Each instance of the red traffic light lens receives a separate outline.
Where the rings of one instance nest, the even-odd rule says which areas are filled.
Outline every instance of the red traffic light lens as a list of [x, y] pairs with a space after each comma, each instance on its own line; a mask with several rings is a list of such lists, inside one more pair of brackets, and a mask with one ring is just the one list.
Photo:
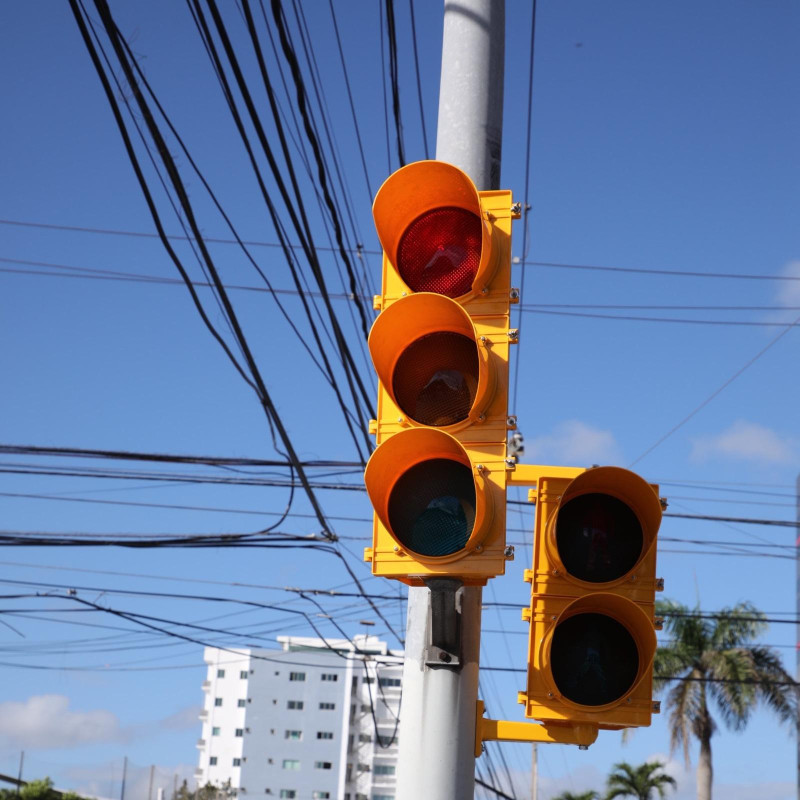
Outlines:
[[415, 292], [433, 292], [453, 298], [459, 297], [470, 291], [479, 267], [482, 243], [482, 226], [480, 218], [473, 212], [457, 207], [442, 207], [425, 213], [412, 222], [405, 231], [398, 245], [396, 266], [404, 282]]
[[557, 626], [553, 634], [551, 649], [551, 671], [558, 690], [569, 700], [575, 703], [588, 706], [602, 706], [620, 699], [630, 690], [636, 679], [639, 668], [639, 652], [633, 636], [623, 625], [607, 615], [595, 613], [582, 613], [568, 618]]
[[475, 519], [475, 486], [470, 469], [462, 463], [446, 458], [438, 458], [418, 463], [407, 470], [397, 481], [391, 491], [388, 501], [388, 518], [391, 529], [397, 540], [411, 552], [430, 557], [449, 555], [464, 548], [472, 532]]
[[479, 372], [479, 360], [475, 341], [465, 335], [447, 331], [426, 334], [410, 344], [400, 355], [392, 374], [392, 390], [400, 408], [408, 417], [422, 424], [441, 427], [457, 423], [467, 418], [475, 398]]
[[585, 493], [568, 500], [558, 512], [555, 532], [558, 554], [567, 572], [575, 578], [592, 583], [602, 583], [616, 580], [626, 575], [635, 565], [641, 556], [644, 544], [642, 525], [634, 512], [627, 504], [612, 496], [600, 493]]

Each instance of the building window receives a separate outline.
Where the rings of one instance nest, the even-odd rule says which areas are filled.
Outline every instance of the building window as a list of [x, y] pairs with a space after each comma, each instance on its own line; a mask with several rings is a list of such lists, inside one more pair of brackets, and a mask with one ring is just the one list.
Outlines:
[[332, 763], [323, 761], [317, 761], [314, 765], [316, 769], [328, 770], [332, 769]]
[[321, 681], [327, 681], [334, 682], [338, 681], [338, 674], [334, 673], [321, 673]]
[[241, 671], [240, 672], [240, 679], [247, 679], [248, 677], [248, 672], [247, 670], [243, 670]]
[[217, 697], [214, 702], [215, 707], [221, 707], [223, 703], [223, 698]]
[[244, 730], [242, 729], [235, 729], [235, 736], [238, 737], [243, 737], [244, 733]]
[[330, 739], [332, 740], [334, 736], [333, 732], [325, 731], [317, 731], [316, 738], [319, 739]]
[[213, 766], [217, 765], [217, 756], [213, 756], [209, 758], [209, 766]]
[[329, 800], [331, 796], [329, 791], [312, 791], [312, 800]]
[[290, 672], [289, 677], [289, 681], [306, 681], [306, 672]]
[[302, 731], [298, 730], [285, 730], [285, 739], [298, 740], [302, 740]]
[[236, 758], [235, 756], [232, 761], [233, 766], [236, 767], [241, 766], [241, 758]]
[[286, 770], [295, 770], [295, 771], [300, 769], [300, 761], [296, 759], [284, 759], [282, 763], [282, 768]]
[[281, 789], [279, 797], [282, 798], [296, 798], [297, 794], [296, 790], [290, 789]]
[[370, 676], [365, 676], [363, 679], [363, 683], [368, 684], [373, 684], [374, 682], [374, 677]]
[[320, 702], [319, 705], [319, 709], [322, 710], [331, 710], [335, 709], [335, 703], [325, 702]]
[[293, 710], [303, 710], [304, 705], [303, 701], [293, 700], [288, 700], [287, 703], [287, 708]]
[[401, 679], [397, 678], [379, 678], [379, 687], [401, 687]]
[[246, 700], [244, 699], [238, 699], [237, 702], [237, 707], [242, 708], [246, 706]]
[[395, 775], [396, 770], [395, 766], [391, 765], [381, 765], [377, 764], [373, 766], [373, 771], [375, 775]]
[[372, 800], [395, 800], [395, 795], [373, 794], [372, 796]]
[[225, 670], [223, 669], [218, 669], [217, 672], [217, 678], [224, 678], [225, 676]]
[[212, 736], [216, 736], [220, 735], [220, 727], [212, 727], [211, 734]]
[[366, 763], [358, 763], [357, 768], [358, 771], [363, 773], [364, 772], [370, 772], [370, 765]]
[[359, 734], [359, 742], [364, 743], [371, 743], [372, 741], [372, 736], [368, 734]]

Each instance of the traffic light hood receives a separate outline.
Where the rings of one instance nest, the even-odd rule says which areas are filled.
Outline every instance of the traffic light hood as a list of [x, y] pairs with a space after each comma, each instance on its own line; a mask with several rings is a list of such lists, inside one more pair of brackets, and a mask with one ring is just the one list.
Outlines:
[[434, 293], [424, 292], [402, 298], [384, 310], [375, 321], [369, 336], [369, 350], [379, 379], [402, 415], [402, 423], [410, 422], [455, 431], [482, 419], [495, 391], [496, 375], [490, 364], [488, 347], [481, 341], [470, 316], [462, 306], [447, 297]]
[[486, 534], [488, 520], [492, 519], [493, 499], [480, 469], [474, 469], [465, 449], [454, 437], [442, 431], [426, 428], [412, 428], [399, 432], [384, 442], [372, 453], [365, 471], [365, 483], [369, 497], [378, 518], [397, 544], [396, 549], [430, 564], [449, 562], [463, 557], [479, 548]]
[[617, 467], [594, 467], [581, 473], [568, 484], [559, 498], [556, 513], [550, 518], [546, 533], [546, 547], [550, 559], [564, 577], [587, 587], [611, 586], [633, 579], [638, 568], [654, 549], [662, 516], [661, 504], [657, 492], [643, 478], [628, 470]]
[[[389, 262], [411, 291], [431, 289], [461, 300], [480, 293], [490, 282], [496, 267], [492, 244], [492, 229], [482, 210], [479, 193], [468, 175], [456, 167], [441, 161], [428, 160], [408, 164], [389, 176], [378, 191], [373, 204], [373, 214], [379, 239]], [[452, 283], [453, 292], [432, 287], [443, 286], [442, 282], [431, 282], [422, 277], [418, 286], [409, 273], [431, 275], [436, 273], [436, 260], [440, 254], [443, 259], [468, 260], [472, 263], [469, 278]], [[451, 212], [455, 209], [466, 213], [469, 234], [448, 238], [458, 226], [452, 225], [453, 219], [445, 220], [440, 229], [422, 231], [407, 248], [402, 247], [408, 234], [415, 229], [416, 224], [438, 211]], [[412, 270], [405, 263], [403, 252], [409, 252], [416, 265]], [[474, 253], [464, 253], [464, 247], [474, 249]]]

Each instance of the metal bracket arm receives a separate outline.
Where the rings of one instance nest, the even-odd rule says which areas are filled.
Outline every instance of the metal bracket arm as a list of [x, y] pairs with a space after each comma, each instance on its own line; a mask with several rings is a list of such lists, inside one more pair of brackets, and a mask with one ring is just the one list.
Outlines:
[[516, 464], [515, 469], [508, 472], [507, 481], [508, 485], [529, 486], [539, 485], [538, 484], [542, 476], [546, 476], [550, 478], [563, 478], [572, 479], [587, 470], [584, 468], [540, 465], [520, 464]]
[[488, 719], [484, 717], [484, 702], [478, 699], [477, 704], [475, 745], [475, 756], [480, 757], [482, 750], [482, 742], [487, 741], [504, 741], [573, 744], [585, 749], [596, 740], [598, 733], [598, 726], [589, 724], [541, 724]]

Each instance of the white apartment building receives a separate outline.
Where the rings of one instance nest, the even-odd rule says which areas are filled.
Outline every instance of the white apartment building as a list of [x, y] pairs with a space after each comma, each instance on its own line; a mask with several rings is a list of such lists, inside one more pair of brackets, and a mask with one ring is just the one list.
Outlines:
[[233, 651], [205, 648], [204, 657], [208, 670], [203, 686], [202, 734], [197, 743], [200, 761], [194, 775], [199, 786], [229, 784], [241, 800], [252, 798], [288, 798], [294, 800], [394, 800], [397, 758], [397, 727], [403, 659], [389, 655], [386, 643], [370, 636], [356, 636], [353, 641], [278, 636], [282, 651], [247, 649]]

